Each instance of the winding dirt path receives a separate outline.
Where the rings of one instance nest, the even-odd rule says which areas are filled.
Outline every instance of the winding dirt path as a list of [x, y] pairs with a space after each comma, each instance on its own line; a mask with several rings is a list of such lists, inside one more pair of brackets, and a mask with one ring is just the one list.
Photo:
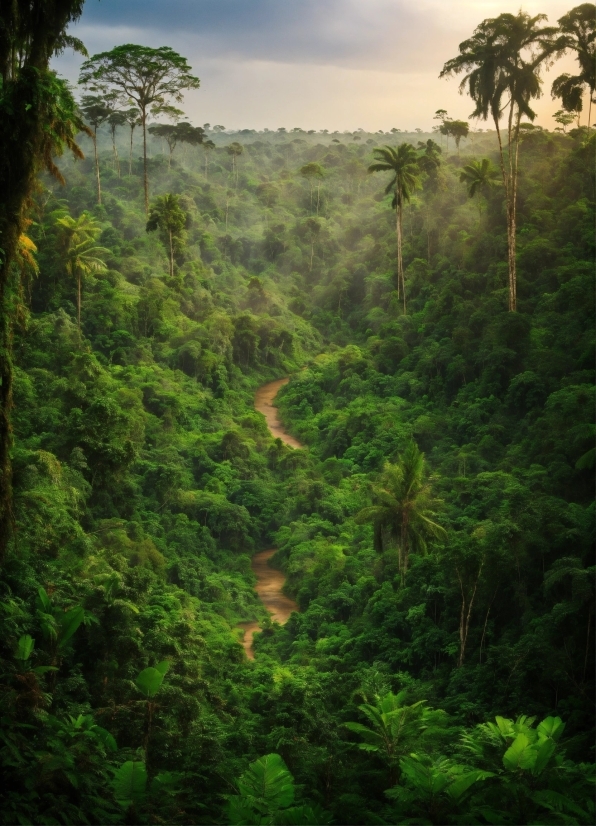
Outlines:
[[255, 409], [264, 415], [269, 429], [274, 438], [279, 438], [285, 443], [294, 448], [302, 448], [303, 446], [299, 441], [285, 431], [279, 417], [277, 408], [273, 405], [273, 401], [281, 387], [285, 385], [289, 382], [289, 376], [269, 383], [262, 386], [256, 391], [254, 403]]
[[[252, 559], [252, 568], [257, 577], [256, 590], [260, 598], [274, 620], [281, 624], [285, 624], [293, 611], [299, 611], [297, 603], [283, 594], [282, 589], [285, 582], [285, 576], [281, 571], [271, 568], [268, 564], [269, 559], [274, 555], [277, 549], [273, 548], [259, 552]], [[246, 622], [239, 625], [244, 631], [243, 643], [248, 659], [254, 659], [253, 640], [253, 633], [260, 632], [259, 622]]]
[[[262, 550], [253, 556], [251, 566], [257, 578], [256, 590], [260, 598], [274, 620], [284, 625], [293, 611], [299, 611], [297, 603], [284, 595], [282, 590], [285, 582], [285, 576], [281, 571], [271, 568], [267, 562], [274, 555], [277, 549]], [[273, 402], [280, 388], [289, 382], [289, 376], [264, 385], [256, 391], [254, 403], [255, 409], [264, 415], [269, 429], [274, 438], [279, 438], [285, 443], [294, 448], [303, 448], [302, 444], [284, 430]], [[248, 659], [254, 659], [253, 634], [261, 631], [258, 622], [245, 622], [238, 625], [245, 632], [242, 641]]]

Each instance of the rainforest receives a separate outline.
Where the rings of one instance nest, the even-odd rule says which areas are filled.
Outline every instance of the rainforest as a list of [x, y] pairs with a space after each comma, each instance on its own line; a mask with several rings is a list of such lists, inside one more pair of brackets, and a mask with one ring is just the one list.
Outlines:
[[[436, 74], [462, 86], [474, 123], [429, 111], [433, 131], [236, 130], [191, 124], [181, 96], [200, 85], [189, 62], [174, 50], [127, 44], [93, 56], [66, 29], [83, 11], [83, 2], [28, 0], [0, 9], [0, 698], [0, 824], [593, 824], [594, 820], [594, 202], [594, 4], [580, 4], [554, 23], [520, 12], [484, 20]], [[51, 56], [67, 48], [84, 55], [79, 87], [73, 89], [50, 68]], [[553, 81], [557, 128], [540, 127], [531, 106]], [[573, 58], [576, 73], [545, 79], [540, 70], [563, 53]]]

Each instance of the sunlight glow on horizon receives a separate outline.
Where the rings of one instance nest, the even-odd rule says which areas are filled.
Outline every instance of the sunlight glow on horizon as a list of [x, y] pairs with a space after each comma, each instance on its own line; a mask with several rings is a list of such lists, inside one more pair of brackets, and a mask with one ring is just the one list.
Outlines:
[[[458, 94], [458, 79], [438, 79], [444, 61], [457, 54], [458, 43], [470, 35], [480, 20], [505, 11], [517, 11], [520, 4], [493, 0], [469, 0], [457, 3], [457, 12], [440, 0], [420, 0], [417, 4], [400, 0], [304, 0], [304, 17], [288, 15], [288, 19], [273, 20], [268, 33], [258, 27], [237, 33], [227, 17], [206, 0], [195, 3], [187, 28], [181, 15], [164, 20], [164, 28], [155, 28], [151, 14], [164, 5], [160, 0], [146, 3], [146, 25], [131, 24], [129, 5], [107, 0], [83, 13], [82, 21], [71, 31], [84, 41], [91, 55], [129, 41], [151, 46], [170, 45], [186, 57], [201, 80], [201, 89], [186, 96], [185, 109], [193, 123], [221, 123], [230, 129], [296, 127], [311, 129], [385, 131], [395, 127], [408, 132], [418, 127], [428, 132], [434, 124], [433, 113], [445, 107], [453, 118], [468, 120], [474, 106], [468, 96]], [[573, 71], [574, 59], [569, 55], [543, 74], [543, 96], [535, 102], [536, 123], [553, 129], [552, 115], [561, 105], [550, 98], [551, 81], [563, 71]], [[530, 14], [544, 12], [552, 23], [577, 3], [532, 0], [521, 5]], [[54, 61], [55, 68], [75, 84], [82, 57], [65, 54]], [[212, 17], [201, 29], [202, 6]], [[270, 0], [243, 0], [257, 8]], [[492, 124], [473, 121], [472, 128], [491, 128]], [[308, 24], [319, 26], [311, 40], [308, 36]], [[337, 15], [328, 14], [333, 5]]]

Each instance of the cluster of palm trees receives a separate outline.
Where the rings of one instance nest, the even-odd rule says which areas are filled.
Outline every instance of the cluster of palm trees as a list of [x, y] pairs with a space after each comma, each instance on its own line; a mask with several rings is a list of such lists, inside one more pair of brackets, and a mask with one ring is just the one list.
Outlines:
[[[559, 20], [559, 26], [543, 26], [545, 15], [532, 16], [522, 11], [484, 20], [469, 39], [459, 45], [459, 55], [445, 63], [440, 77], [465, 73], [459, 89], [466, 90], [476, 105], [470, 117], [494, 120], [499, 144], [499, 157], [506, 204], [508, 247], [508, 278], [509, 310], [514, 312], [517, 307], [516, 252], [516, 217], [519, 147], [522, 116], [533, 122], [536, 115], [530, 103], [541, 95], [541, 69], [556, 56], [570, 50], [576, 54], [580, 68], [578, 76], [562, 75], [555, 80], [552, 89], [553, 96], [562, 98], [563, 108], [581, 112], [583, 91], [589, 90], [590, 108], [596, 86], [595, 49], [596, 25], [596, 6], [592, 3], [585, 3], [573, 9]], [[502, 119], [506, 123], [502, 131]]]

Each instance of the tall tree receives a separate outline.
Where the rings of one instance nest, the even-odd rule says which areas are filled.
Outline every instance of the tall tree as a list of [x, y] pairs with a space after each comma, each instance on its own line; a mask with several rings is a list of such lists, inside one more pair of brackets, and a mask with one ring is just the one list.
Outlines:
[[596, 5], [592, 3], [585, 3], [576, 7], [558, 20], [561, 34], [559, 44], [563, 49], [575, 51], [580, 70], [578, 75], [562, 74], [552, 84], [552, 97], [561, 99], [564, 109], [570, 112], [577, 112], [579, 116], [583, 108], [583, 94], [587, 88], [589, 95], [588, 130], [591, 126], [591, 109], [596, 88]]
[[[546, 15], [531, 16], [521, 11], [516, 15], [502, 13], [499, 17], [484, 20], [476, 29], [472, 37], [460, 44], [458, 56], [445, 63], [440, 78], [466, 72], [459, 89], [466, 89], [477, 106], [470, 117], [487, 119], [492, 116], [498, 136], [500, 161], [507, 211], [508, 263], [508, 279], [509, 311], [515, 311], [517, 307], [516, 252], [516, 217], [520, 126], [522, 115], [533, 121], [536, 116], [529, 103], [541, 94], [540, 70], [546, 59], [557, 50], [556, 29], [552, 27], [540, 27]], [[500, 122], [502, 117], [506, 117], [506, 147], [503, 143]]]
[[425, 220], [427, 236], [427, 259], [430, 264], [431, 256], [431, 207], [432, 195], [438, 191], [440, 184], [440, 177], [439, 172], [441, 164], [441, 160], [442, 148], [434, 141], [430, 138], [426, 142], [418, 141], [418, 149], [421, 153], [418, 158], [418, 164], [420, 169], [426, 175], [423, 185], [427, 193], [426, 202], [426, 213]]
[[109, 253], [108, 249], [98, 246], [96, 242], [102, 230], [98, 222], [88, 212], [84, 212], [77, 218], [67, 215], [57, 219], [58, 243], [64, 257], [66, 273], [77, 281], [77, 324], [80, 333], [81, 326], [82, 284], [85, 278], [94, 273], [104, 272], [106, 267], [103, 257]]
[[407, 310], [403, 264], [402, 241], [403, 207], [405, 203], [409, 202], [414, 191], [420, 184], [420, 168], [418, 164], [418, 156], [413, 146], [407, 142], [396, 147], [386, 146], [373, 150], [378, 160], [367, 168], [370, 173], [391, 171], [392, 177], [385, 190], [386, 194], [394, 192], [392, 207], [396, 209], [397, 263], [397, 290], [398, 296], [402, 288], [404, 315]]
[[100, 126], [109, 119], [111, 112], [110, 108], [102, 97], [87, 95], [82, 98], [80, 106], [81, 112], [86, 121], [92, 128], [92, 137], [94, 152], [97, 193], [98, 204], [101, 204], [101, 187], [100, 170], [97, 143], [97, 131]]
[[236, 187], [238, 182], [238, 168], [237, 159], [243, 152], [243, 146], [238, 142], [234, 142], [229, 145], [226, 148], [227, 153], [231, 156], [232, 160], [232, 175], [235, 179]]
[[458, 120], [451, 120], [449, 121], [445, 121], [444, 126], [447, 135], [451, 135], [454, 139], [459, 157], [460, 154], [460, 143], [462, 138], [467, 138], [469, 134], [469, 122]]
[[209, 177], [208, 176], [208, 156], [211, 151], [215, 149], [215, 143], [211, 139], [207, 139], [202, 141], [202, 146], [205, 153], [205, 178]]
[[124, 111], [125, 119], [129, 126], [130, 130], [129, 164], [129, 176], [132, 176], [132, 167], [133, 141], [134, 131], [137, 126], [141, 125], [141, 121], [137, 107], [132, 107]]
[[150, 106], [166, 106], [169, 100], [181, 101], [184, 90], [199, 88], [200, 82], [198, 78], [192, 75], [187, 60], [169, 47], [151, 48], [127, 43], [110, 51], [95, 55], [82, 66], [79, 82], [93, 91], [100, 90], [106, 93], [117, 91], [125, 100], [133, 102], [138, 107], [143, 134], [144, 190], [145, 210], [149, 213], [149, 193], [147, 155], [147, 117]]
[[149, 215], [146, 227], [147, 232], [159, 230], [161, 234], [161, 239], [168, 248], [169, 252], [169, 271], [170, 277], [174, 277], [174, 253], [177, 246], [182, 242], [184, 230], [186, 226], [188, 216], [181, 207], [179, 197], [173, 194], [166, 194], [155, 199]]
[[107, 121], [110, 129], [110, 133], [112, 141], [112, 146], [114, 158], [114, 162], [118, 177], [121, 177], [120, 161], [119, 158], [116, 143], [116, 132], [119, 127], [127, 123], [127, 117], [125, 112], [115, 110], [110, 112]]
[[313, 206], [313, 190], [314, 180], [317, 179], [317, 204], [316, 211], [317, 217], [319, 212], [320, 196], [320, 182], [324, 175], [323, 167], [318, 162], [310, 162], [300, 167], [300, 174], [310, 182], [310, 199], [311, 213]]
[[12, 518], [12, 490], [10, 452], [11, 435], [10, 416], [12, 404], [12, 312], [11, 295], [18, 269], [15, 265], [19, 252], [19, 241], [26, 227], [28, 204], [37, 173], [44, 168], [60, 180], [61, 175], [52, 158], [67, 148], [82, 157], [74, 137], [84, 127], [67, 84], [49, 70], [50, 58], [68, 47], [84, 52], [81, 42], [66, 35], [66, 27], [81, 16], [84, 0], [23, 0], [19, 2], [5, 2], [0, 5], [0, 248], [0, 397], [0, 560], [4, 554], [11, 534]]
[[425, 554], [429, 538], [442, 538], [446, 536], [445, 530], [434, 521], [438, 501], [433, 498], [431, 485], [428, 479], [424, 455], [413, 441], [403, 453], [397, 465], [387, 463], [379, 483], [373, 487], [373, 505], [362, 510], [356, 515], [357, 522], [373, 522], [375, 549], [382, 552], [388, 547], [397, 547], [399, 569], [404, 583], [407, 573], [410, 553]]

